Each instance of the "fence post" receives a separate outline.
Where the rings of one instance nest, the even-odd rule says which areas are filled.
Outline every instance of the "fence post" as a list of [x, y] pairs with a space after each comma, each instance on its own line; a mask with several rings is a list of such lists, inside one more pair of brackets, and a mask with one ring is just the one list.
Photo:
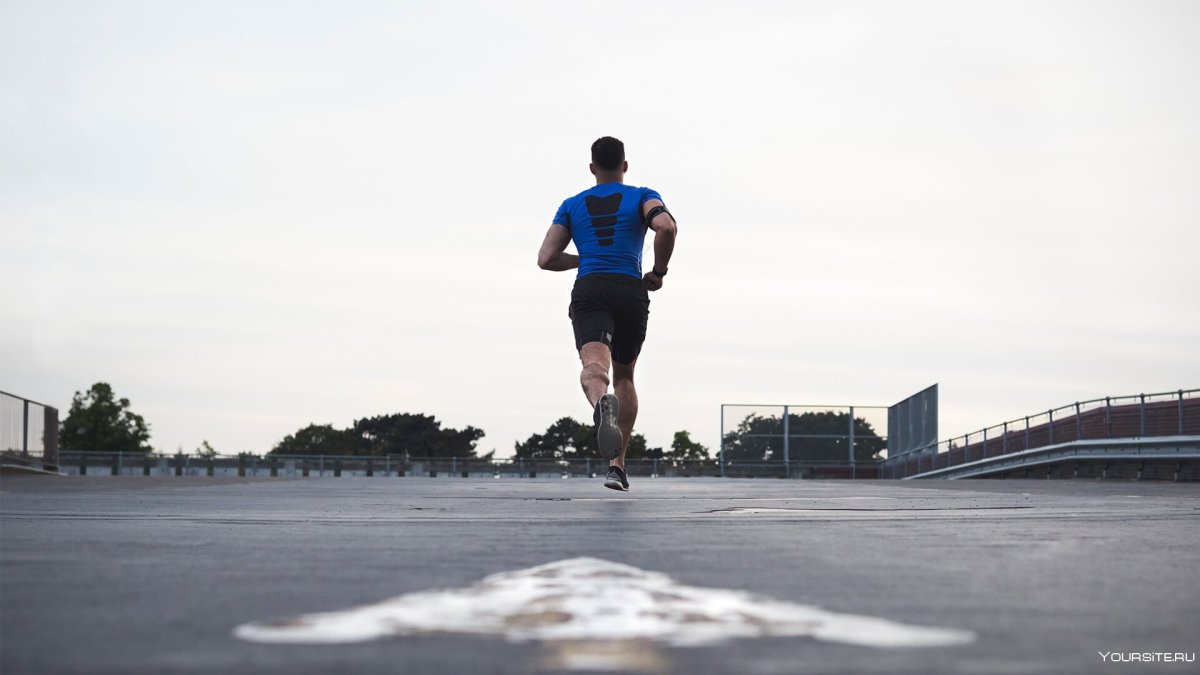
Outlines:
[[1076, 415], [1076, 440], [1082, 440], [1081, 419], [1081, 404], [1077, 401], [1075, 405]]
[[28, 448], [29, 412], [29, 400], [23, 400], [23, 412], [22, 435], [22, 454], [24, 458], [29, 456]]
[[1007, 421], [1003, 423], [1002, 450], [1002, 454], [1008, 454], [1008, 423]]
[[1048, 441], [1048, 445], [1053, 445], [1054, 441], [1054, 426], [1053, 409], [1048, 411], [1048, 416], [1049, 420], [1048, 425], [1048, 430], [1049, 436]]
[[725, 477], [724, 446], [724, 424], [725, 420], [724, 415], [724, 403], [721, 406], [720, 434], [719, 457], [719, 473], [720, 477]]
[[324, 457], [322, 453], [319, 457], [319, 476], [323, 478], [324, 464]]
[[1110, 397], [1105, 397], [1105, 413], [1106, 435], [1107, 439], [1112, 437], [1111, 399]]
[[1178, 393], [1178, 435], [1184, 435], [1184, 417], [1183, 390], [1181, 389]]
[[1027, 415], [1024, 419], [1025, 423], [1025, 445], [1024, 450], [1030, 450], [1030, 435], [1029, 418]]
[[1139, 437], [1145, 437], [1145, 394], [1141, 394], [1140, 397], [1139, 413], [1140, 417], [1140, 426]]
[[852, 478], [853, 480], [856, 476], [856, 469], [854, 448], [855, 444], [855, 427], [854, 406], [849, 406], [849, 461], [851, 466]]
[[51, 465], [57, 469], [59, 464], [58, 447], [58, 412], [56, 408], [46, 407], [43, 412], [43, 433], [44, 437], [43, 462]]
[[789, 406], [785, 405], [783, 408], [783, 457], [785, 469], [785, 475], [789, 478], [791, 477], [790, 468], [790, 443]]

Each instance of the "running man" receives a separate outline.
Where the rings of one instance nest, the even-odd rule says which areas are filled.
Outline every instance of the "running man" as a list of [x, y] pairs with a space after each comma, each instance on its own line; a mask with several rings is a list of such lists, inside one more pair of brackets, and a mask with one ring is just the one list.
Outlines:
[[[639, 408], [634, 382], [634, 369], [646, 335], [650, 292], [661, 289], [675, 243], [677, 225], [655, 190], [624, 185], [624, 176], [628, 169], [622, 141], [605, 136], [592, 143], [590, 168], [597, 185], [565, 200], [559, 208], [539, 250], [538, 265], [544, 270], [561, 271], [579, 268], [568, 308], [583, 369], [579, 381], [592, 408], [599, 449], [611, 461], [604, 485], [615, 490], [629, 490], [624, 460]], [[654, 264], [649, 272], [642, 274], [642, 253], [647, 227], [653, 231]], [[578, 255], [565, 253], [566, 246], [573, 241]], [[608, 393], [611, 367], [613, 393]]]

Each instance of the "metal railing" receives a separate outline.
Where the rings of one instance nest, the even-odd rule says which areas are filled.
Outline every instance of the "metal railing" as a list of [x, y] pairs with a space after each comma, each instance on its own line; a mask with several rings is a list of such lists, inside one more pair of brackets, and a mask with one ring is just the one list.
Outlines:
[[902, 478], [990, 458], [1076, 441], [1133, 438], [1200, 435], [1200, 388], [1170, 392], [1110, 397], [1078, 402], [1002, 423], [887, 459], [881, 464], [881, 476], [885, 478]]
[[[377, 477], [496, 478], [500, 477], [549, 478], [589, 477], [605, 473], [608, 461], [596, 459], [553, 460], [549, 459], [522, 459], [486, 460], [471, 458], [416, 458], [397, 455], [374, 456], [324, 455], [261, 455], [245, 454], [237, 456], [157, 455], [152, 453], [122, 452], [60, 451], [61, 470], [68, 475], [109, 476], [120, 475], [171, 476], [323, 477]], [[627, 461], [626, 470], [630, 476], [651, 477], [686, 477], [717, 476], [719, 471], [715, 460], [640, 459]]]
[[0, 390], [0, 460], [5, 464], [51, 470], [57, 470], [58, 456], [58, 409]]

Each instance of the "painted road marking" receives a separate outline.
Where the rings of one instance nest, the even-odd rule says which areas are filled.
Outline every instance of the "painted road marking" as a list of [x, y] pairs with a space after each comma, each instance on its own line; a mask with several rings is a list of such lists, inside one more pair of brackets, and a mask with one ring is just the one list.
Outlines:
[[546, 641], [654, 641], [680, 647], [711, 645], [731, 639], [773, 636], [805, 636], [825, 641], [875, 647], [932, 647], [965, 644], [976, 639], [971, 631], [910, 625], [888, 620], [844, 613], [752, 595], [743, 591], [682, 585], [666, 575], [600, 559], [582, 557], [563, 560], [526, 569], [495, 574], [465, 588], [410, 593], [375, 604], [339, 611], [309, 614], [283, 620], [248, 623], [234, 629], [236, 637], [253, 642], [306, 644], [362, 642], [385, 637], [437, 632], [502, 636], [513, 642]]

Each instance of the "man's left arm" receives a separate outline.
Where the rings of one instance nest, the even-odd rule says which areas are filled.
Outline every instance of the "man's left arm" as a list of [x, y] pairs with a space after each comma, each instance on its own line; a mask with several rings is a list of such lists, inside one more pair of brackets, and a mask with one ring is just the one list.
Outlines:
[[542, 269], [552, 271], [564, 271], [577, 268], [579, 264], [579, 259], [577, 255], [564, 252], [571, 239], [570, 231], [565, 227], [557, 223], [551, 225], [540, 248], [538, 256], [538, 266]]
[[648, 290], [656, 291], [662, 288], [670, 259], [674, 250], [677, 233], [677, 226], [673, 216], [667, 210], [661, 199], [656, 197], [647, 200], [642, 206], [644, 218], [649, 228], [655, 233], [653, 242], [654, 262], [651, 271], [644, 273], [643, 278]]

